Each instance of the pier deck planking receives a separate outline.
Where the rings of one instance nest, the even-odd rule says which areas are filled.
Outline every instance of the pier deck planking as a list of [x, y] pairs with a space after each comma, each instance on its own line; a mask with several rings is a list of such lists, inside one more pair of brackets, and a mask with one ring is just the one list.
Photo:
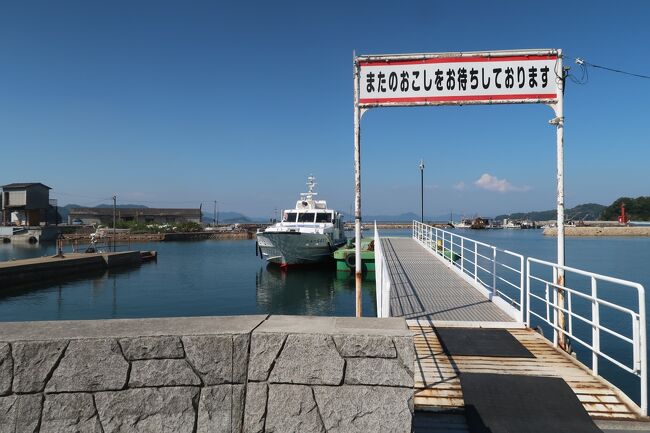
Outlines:
[[433, 328], [420, 325], [409, 325], [414, 335], [416, 351], [415, 378], [415, 410], [429, 410], [446, 411], [462, 410], [465, 405], [458, 375], [463, 372], [531, 375], [538, 376], [561, 377], [567, 382], [592, 418], [614, 420], [639, 420], [640, 416], [614, 387], [603, 379], [592, 375], [586, 368], [568, 355], [561, 353], [540, 335], [531, 329], [514, 329], [508, 330], [537, 358], [508, 358], [465, 356], [449, 356], [445, 354]]
[[390, 308], [392, 317], [404, 317], [408, 319], [422, 319], [434, 321], [514, 322], [512, 318], [504, 312], [419, 244], [413, 238], [382, 238], [381, 241], [391, 281]]

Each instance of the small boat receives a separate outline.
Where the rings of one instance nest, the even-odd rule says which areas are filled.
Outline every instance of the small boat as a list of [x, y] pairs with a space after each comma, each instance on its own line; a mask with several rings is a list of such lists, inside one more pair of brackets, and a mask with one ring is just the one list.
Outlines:
[[[346, 245], [336, 250], [333, 255], [336, 262], [336, 268], [337, 272], [354, 272], [356, 263], [355, 246], [354, 238], [348, 241]], [[375, 268], [374, 239], [370, 238], [361, 238], [361, 253], [362, 271], [364, 274], [371, 273], [375, 273]]]
[[489, 226], [489, 220], [485, 218], [477, 217], [472, 222], [470, 228], [473, 229], [484, 229]]
[[276, 223], [262, 231], [257, 231], [257, 245], [256, 252], [264, 259], [270, 263], [285, 267], [292, 265], [305, 265], [316, 264], [331, 261], [333, 252], [346, 243], [346, 239], [342, 217], [340, 213], [332, 209], [328, 209], [326, 201], [313, 199], [318, 194], [313, 190], [316, 184], [314, 176], [309, 176], [307, 182], [308, 192], [303, 193], [293, 209], [284, 210], [282, 221]]
[[454, 226], [454, 228], [471, 228], [472, 224], [472, 220], [470, 219], [462, 219], [459, 223], [455, 223]]
[[[461, 256], [447, 248], [443, 248], [443, 240], [439, 239], [436, 244], [435, 248], [437, 252], [445, 258], [449, 260], [453, 260], [455, 262], [461, 258]], [[431, 242], [431, 246], [433, 246], [435, 242]]]
[[517, 220], [514, 220], [506, 219], [503, 224], [503, 228], [508, 229], [520, 229], [521, 227], [521, 222]]
[[140, 254], [141, 262], [145, 263], [143, 262], [157, 261], [157, 251], [153, 250], [149, 251], [140, 251]]

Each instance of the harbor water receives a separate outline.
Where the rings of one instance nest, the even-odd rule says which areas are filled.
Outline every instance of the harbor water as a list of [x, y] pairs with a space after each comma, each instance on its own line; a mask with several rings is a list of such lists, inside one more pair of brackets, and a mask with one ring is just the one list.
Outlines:
[[[346, 275], [336, 274], [334, 267], [281, 270], [267, 264], [255, 256], [255, 240], [166, 242], [131, 244], [131, 249], [158, 250], [158, 262], [144, 263], [141, 267], [123, 269], [82, 276], [72, 281], [45, 282], [16, 289], [5, 287], [0, 290], [0, 321], [62, 320], [213, 315], [255, 314], [259, 313], [280, 314], [349, 316], [354, 314], [354, 280]], [[581, 269], [642, 283], [646, 289], [650, 288], [650, 238], [609, 238], [567, 238], [566, 247], [567, 265]], [[554, 262], [556, 255], [556, 238], [543, 236], [541, 230], [458, 230], [454, 233], [532, 257]], [[15, 244], [0, 244], [0, 261], [51, 255], [55, 253], [54, 245]], [[368, 281], [364, 283], [364, 316], [376, 315], [374, 282]], [[410, 236], [411, 230], [381, 230], [381, 236]]]
[[[209, 241], [169, 242], [132, 244], [130, 249], [157, 250], [159, 254], [157, 262], [144, 263], [141, 267], [103, 271], [79, 276], [75, 279], [57, 282], [47, 281], [19, 288], [2, 287], [0, 291], [0, 321], [62, 320], [261, 314], [351, 316], [355, 313], [354, 278], [336, 272], [335, 267], [280, 270], [255, 257], [255, 240]], [[579, 237], [566, 239], [566, 260], [568, 266], [641, 283], [646, 289], [650, 288], [650, 238]], [[541, 230], [467, 230], [455, 229], [454, 233], [538, 259], [554, 261], [556, 257], [556, 237], [544, 237]], [[56, 253], [53, 245], [16, 244], [0, 244], [0, 261], [50, 255]], [[638, 380], [603, 361], [599, 372], [638, 400]], [[363, 281], [363, 315], [376, 316], [374, 281]], [[630, 305], [635, 301], [632, 291], [601, 291], [600, 295], [617, 304]], [[628, 358], [628, 348], [616, 341], [605, 341], [612, 356]], [[381, 236], [411, 236], [411, 230], [381, 230]], [[577, 344], [573, 344], [578, 357], [587, 364], [591, 355]], [[574, 332], [587, 336], [591, 333], [589, 326], [574, 322]], [[581, 306], [575, 301], [574, 310], [589, 310], [588, 302]], [[617, 317], [612, 316], [610, 326], [617, 327]], [[552, 335], [547, 326], [547, 338]], [[621, 330], [626, 326], [621, 319]], [[568, 279], [569, 286], [576, 281]]]
[[[3, 287], [0, 291], [0, 321], [64, 320], [256, 314], [261, 313], [300, 315], [351, 316], [355, 312], [354, 279], [345, 274], [337, 274], [334, 268], [299, 268], [283, 271], [255, 257], [255, 240], [226, 240], [220, 241], [168, 242], [130, 244], [131, 249], [158, 250], [158, 260], [135, 268], [117, 269], [82, 275], [75, 279], [58, 282], [47, 282], [16, 288]], [[0, 244], [0, 261], [56, 254], [54, 245], [17, 244]], [[374, 282], [364, 282], [364, 315], [375, 316]]]

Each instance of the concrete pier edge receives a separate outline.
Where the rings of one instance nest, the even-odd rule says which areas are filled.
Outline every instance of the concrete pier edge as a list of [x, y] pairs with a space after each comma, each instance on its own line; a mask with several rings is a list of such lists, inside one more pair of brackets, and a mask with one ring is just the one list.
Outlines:
[[247, 316], [197, 317], [72, 321], [0, 322], [0, 425], [12, 425], [19, 431], [55, 431], [222, 432], [363, 431], [410, 432], [414, 413], [413, 398], [415, 352], [412, 335], [403, 319], [253, 315]]

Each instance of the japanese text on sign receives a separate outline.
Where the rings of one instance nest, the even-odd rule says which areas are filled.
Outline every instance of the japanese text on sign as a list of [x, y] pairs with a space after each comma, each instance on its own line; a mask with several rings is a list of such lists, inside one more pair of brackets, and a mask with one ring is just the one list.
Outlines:
[[377, 105], [444, 104], [485, 103], [516, 100], [520, 102], [549, 102], [557, 99], [558, 88], [556, 71], [555, 71], [557, 56], [545, 55], [539, 56], [434, 58], [422, 60], [359, 61], [360, 71], [359, 81], [361, 105]]

